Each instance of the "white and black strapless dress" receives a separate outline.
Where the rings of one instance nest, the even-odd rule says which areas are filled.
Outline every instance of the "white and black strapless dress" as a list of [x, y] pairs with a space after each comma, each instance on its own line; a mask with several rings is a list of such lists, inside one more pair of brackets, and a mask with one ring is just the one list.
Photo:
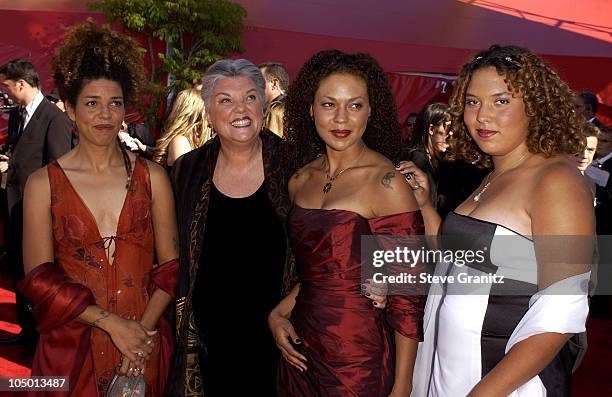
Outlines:
[[[492, 274], [503, 277], [503, 284], [494, 282], [467, 285], [459, 283], [432, 284], [425, 309], [424, 322], [424, 341], [419, 346], [414, 377], [413, 397], [464, 397], [504, 356], [515, 344], [531, 336], [545, 332], [572, 333], [583, 333], [588, 312], [587, 294], [553, 294], [547, 289], [561, 286], [572, 291], [583, 291], [588, 284], [589, 272], [564, 279], [542, 291], [537, 290], [537, 266], [533, 241], [503, 226], [451, 212], [444, 222], [443, 236], [461, 236], [464, 244], [470, 244], [475, 248], [486, 246], [487, 258], [482, 264], [459, 267], [449, 263], [437, 263], [434, 274], [458, 277], [459, 273], [477, 276]], [[571, 392], [571, 372], [576, 357], [569, 341], [544, 370], [512, 393], [512, 397], [526, 396], [533, 397], [569, 396]]]

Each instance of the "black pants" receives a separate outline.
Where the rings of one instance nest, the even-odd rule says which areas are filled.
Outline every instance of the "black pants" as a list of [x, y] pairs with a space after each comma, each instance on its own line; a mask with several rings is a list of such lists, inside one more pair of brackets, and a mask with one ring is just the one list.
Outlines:
[[38, 339], [38, 333], [36, 330], [36, 323], [33, 316], [33, 306], [16, 288], [16, 284], [25, 277], [22, 252], [23, 224], [23, 201], [20, 201], [13, 209], [10, 216], [5, 218], [4, 231], [5, 246], [9, 265], [10, 274], [15, 288], [17, 320], [22, 330], [25, 342], [29, 344], [36, 344]]

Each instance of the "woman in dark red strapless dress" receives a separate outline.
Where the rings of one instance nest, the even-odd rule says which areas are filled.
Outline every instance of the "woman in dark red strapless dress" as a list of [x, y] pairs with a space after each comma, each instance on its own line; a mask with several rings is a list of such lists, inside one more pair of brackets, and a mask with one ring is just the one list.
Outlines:
[[282, 356], [276, 390], [280, 396], [409, 396], [412, 385], [412, 374], [417, 344], [422, 334], [423, 296], [389, 296], [386, 309], [381, 311], [379, 302], [368, 299], [361, 290], [361, 236], [375, 234], [398, 235], [422, 235], [426, 231], [421, 212], [410, 187], [387, 158], [394, 158], [400, 136], [393, 100], [383, 71], [374, 59], [364, 54], [347, 54], [335, 50], [316, 53], [304, 66], [289, 92], [286, 105], [286, 133], [288, 141], [296, 143], [295, 158], [312, 160], [293, 175], [289, 183], [290, 196], [294, 206], [289, 218], [289, 230], [299, 269], [299, 285], [270, 313], [269, 324]]
[[360, 244], [362, 235], [377, 234], [423, 234], [422, 218], [418, 211], [367, 219], [356, 213], [343, 210], [306, 209], [296, 206], [290, 214], [289, 226], [296, 257], [300, 266], [300, 289], [292, 311], [290, 320], [302, 341], [296, 348], [306, 359], [307, 372], [300, 372], [286, 364], [282, 364], [279, 376], [279, 391], [281, 395], [388, 396], [393, 384], [394, 368], [392, 346], [393, 330], [386, 326], [385, 317], [394, 329], [403, 335], [416, 341], [421, 338], [421, 297], [390, 297], [389, 306], [386, 313], [375, 307], [361, 294], [361, 260]]

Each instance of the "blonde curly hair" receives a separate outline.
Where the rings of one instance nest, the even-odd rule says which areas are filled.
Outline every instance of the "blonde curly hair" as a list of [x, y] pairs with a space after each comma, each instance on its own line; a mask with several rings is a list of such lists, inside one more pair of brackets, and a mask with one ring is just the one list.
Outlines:
[[168, 147], [174, 138], [178, 136], [185, 136], [193, 149], [201, 147], [207, 141], [213, 137], [213, 132], [206, 119], [205, 114], [205, 106], [199, 90], [193, 89], [188, 89], [179, 92], [176, 98], [171, 112], [169, 116], [163, 133], [157, 141], [153, 160], [166, 167], [167, 163]]
[[528, 127], [527, 145], [530, 153], [540, 153], [548, 157], [557, 154], [575, 154], [580, 152], [586, 144], [583, 126], [586, 120], [575, 109], [574, 93], [555, 71], [545, 64], [541, 58], [526, 49], [514, 46], [505, 46], [493, 45], [487, 50], [479, 53], [461, 69], [450, 103], [451, 125], [450, 129], [453, 133], [451, 141], [451, 159], [463, 159], [484, 167], [492, 167], [492, 157], [481, 151], [467, 130], [463, 120], [467, 88], [474, 72], [482, 68], [494, 67], [499, 75], [504, 77], [506, 83], [511, 91], [522, 96], [529, 122]]

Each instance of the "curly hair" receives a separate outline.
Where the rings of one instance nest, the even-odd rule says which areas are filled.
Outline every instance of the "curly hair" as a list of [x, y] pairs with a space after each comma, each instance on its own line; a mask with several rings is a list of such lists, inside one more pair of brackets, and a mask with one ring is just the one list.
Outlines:
[[61, 98], [66, 102], [74, 105], [84, 85], [90, 81], [102, 78], [117, 82], [121, 87], [125, 102], [139, 94], [144, 84], [145, 73], [140, 48], [136, 42], [130, 37], [120, 33], [112, 31], [108, 25], [99, 28], [90, 17], [86, 22], [73, 26], [68, 32], [62, 45], [56, 51], [52, 61], [52, 73]]
[[157, 141], [153, 160], [158, 163], [165, 166], [168, 153], [168, 146], [173, 139], [178, 136], [183, 136], [187, 138], [191, 147], [195, 149], [200, 147], [208, 140], [212, 137], [213, 133], [206, 120], [204, 101], [201, 96], [199, 90], [193, 89], [187, 89], [178, 93], [173, 107], [164, 131], [162, 135]]
[[305, 63], [294, 81], [289, 87], [285, 106], [284, 123], [288, 152], [286, 156], [292, 169], [298, 169], [324, 153], [326, 146], [317, 133], [313, 119], [309, 115], [315, 95], [321, 81], [332, 74], [348, 74], [356, 76], [364, 80], [367, 87], [371, 114], [363, 138], [364, 144], [392, 160], [397, 160], [397, 152], [400, 146], [400, 127], [397, 119], [395, 102], [386, 75], [376, 60], [369, 55], [360, 53], [349, 54], [336, 50], [327, 50], [316, 53]]
[[535, 154], [539, 153], [548, 157], [558, 154], [575, 154], [580, 152], [586, 143], [582, 125], [586, 120], [575, 111], [575, 95], [566, 83], [540, 58], [527, 49], [514, 46], [505, 46], [493, 45], [487, 50], [480, 52], [470, 61], [462, 67], [450, 101], [451, 127], [453, 134], [451, 141], [451, 159], [462, 159], [484, 167], [492, 167], [492, 157], [481, 151], [468, 132], [463, 119], [467, 88], [474, 71], [493, 66], [499, 75], [503, 77], [511, 93], [522, 96], [528, 120], [528, 128], [527, 145], [530, 152]]

